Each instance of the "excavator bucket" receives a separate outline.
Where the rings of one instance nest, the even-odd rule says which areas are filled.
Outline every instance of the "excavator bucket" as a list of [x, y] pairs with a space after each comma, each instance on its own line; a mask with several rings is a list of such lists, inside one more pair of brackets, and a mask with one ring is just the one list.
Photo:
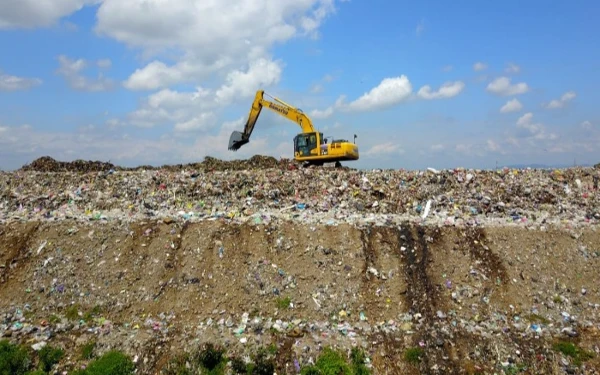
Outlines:
[[237, 131], [233, 131], [230, 137], [228, 149], [231, 150], [236, 151], [245, 144], [249, 142], [249, 140], [245, 138], [244, 137], [242, 132]]

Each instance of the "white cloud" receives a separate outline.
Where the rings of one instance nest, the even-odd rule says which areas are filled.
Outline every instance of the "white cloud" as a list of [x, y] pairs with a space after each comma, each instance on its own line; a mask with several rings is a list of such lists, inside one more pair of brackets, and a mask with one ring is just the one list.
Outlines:
[[546, 140], [552, 140], [557, 139], [557, 135], [552, 133], [547, 133], [544, 125], [540, 123], [533, 122], [533, 115], [530, 111], [519, 118], [516, 123], [517, 127], [526, 131], [527, 132], [520, 135], [526, 137], [531, 137], [535, 139]]
[[330, 117], [334, 112], [334, 108], [335, 107], [331, 106], [323, 110], [317, 110], [319, 109], [312, 110], [309, 114], [310, 117], [316, 119], [325, 119]]
[[115, 85], [114, 81], [103, 76], [100, 72], [97, 78], [93, 79], [82, 75], [82, 71], [88, 67], [88, 63], [86, 60], [82, 59], [73, 60], [64, 55], [58, 56], [59, 66], [57, 73], [65, 78], [65, 79], [73, 89], [81, 91], [104, 91], [111, 90]]
[[4, 5], [0, 7], [0, 29], [25, 28], [52, 26], [61, 18], [79, 10], [86, 5], [98, 3], [102, 0], [8, 0], [4, 0]]
[[593, 124], [590, 121], [586, 120], [587, 121], [583, 121], [580, 125], [582, 128], [588, 130], [593, 128]]
[[167, 87], [184, 82], [198, 82], [207, 77], [212, 73], [219, 71], [229, 66], [231, 62], [228, 58], [221, 58], [211, 64], [206, 64], [192, 60], [183, 60], [173, 65], [169, 66], [162, 62], [156, 60], [151, 62], [142, 68], [136, 69], [123, 84], [125, 88], [132, 90], [152, 90]]
[[391, 155], [396, 154], [403, 154], [405, 151], [401, 148], [399, 144], [395, 142], [385, 142], [387, 143], [377, 144], [373, 146], [368, 150], [362, 153], [366, 156], [372, 156], [374, 157]]
[[[162, 88], [181, 83], [198, 84], [208, 76], [236, 70], [262, 58], [269, 59], [268, 50], [275, 45], [299, 36], [317, 37], [318, 29], [327, 17], [335, 11], [335, 0], [282, 0], [278, 1], [262, 0], [251, 1], [243, 0], [220, 1], [191, 0], [149, 1], [143, 0], [104, 0], [97, 13], [96, 32], [109, 36], [130, 46], [142, 48], [146, 57], [155, 56], [154, 60], [144, 67], [135, 71], [124, 84], [126, 88], [141, 90]], [[178, 56], [173, 64], [168, 65], [159, 58], [163, 52], [176, 52]]]
[[168, 89], [164, 89], [149, 96], [141, 105], [138, 109], [128, 114], [125, 124], [141, 127], [151, 127], [162, 125], [176, 124], [178, 130], [182, 130], [196, 124], [196, 130], [205, 128], [199, 125], [201, 123], [199, 119], [206, 118], [204, 114], [213, 113], [217, 105], [214, 98], [214, 94], [211, 90], [199, 87], [195, 91], [185, 92], [180, 92]]
[[453, 68], [453, 66], [451, 65], [447, 65], [443, 67], [442, 70], [442, 71], [446, 72], [450, 72]]
[[513, 63], [508, 63], [506, 68], [505, 71], [505, 72], [509, 73], [513, 73], [513, 74], [521, 72], [520, 71], [520, 67], [517, 65]]
[[570, 91], [563, 94], [560, 99], [555, 99], [548, 103], [548, 104], [544, 106], [549, 109], [555, 109], [562, 108], [570, 101], [576, 97], [576, 93], [572, 91]]
[[217, 119], [214, 113], [210, 112], [202, 113], [195, 117], [191, 119], [184, 122], [180, 122], [175, 124], [175, 131], [181, 132], [200, 131], [205, 131], [213, 127], [216, 123]]
[[20, 77], [11, 75], [4, 74], [0, 74], [0, 91], [13, 91], [26, 90], [42, 84], [42, 80], [37, 78]]
[[264, 88], [275, 84], [279, 82], [282, 71], [282, 63], [278, 61], [273, 61], [262, 58], [251, 62], [246, 72], [236, 70], [229, 73], [226, 78], [224, 85], [216, 91], [216, 99], [223, 104], [227, 104], [234, 101], [239, 98], [244, 98], [253, 97], [258, 89]]
[[439, 152], [444, 150], [445, 148], [446, 147], [442, 144], [434, 144], [430, 146], [430, 150], [433, 152]]
[[482, 62], [475, 62], [473, 66], [473, 70], [478, 71], [482, 71], [486, 69], [487, 69], [488, 65]]
[[523, 106], [518, 99], [514, 98], [506, 102], [506, 104], [501, 107], [500, 110], [501, 113], [506, 113], [520, 111], [523, 107]]
[[487, 89], [491, 93], [503, 96], [516, 95], [522, 94], [528, 92], [529, 88], [527, 84], [523, 82], [514, 84], [511, 84], [511, 79], [507, 77], [499, 77], [494, 80], [488, 84]]
[[432, 91], [430, 86], [426, 85], [420, 88], [417, 94], [420, 98], [428, 100], [435, 99], [450, 98], [458, 95], [464, 89], [465, 85], [462, 81], [456, 81], [454, 82], [447, 82], [442, 85], [437, 91]]
[[408, 99], [412, 91], [412, 86], [406, 75], [396, 77], [386, 78], [381, 81], [379, 85], [373, 88], [354, 101], [347, 104], [342, 105], [344, 109], [352, 111], [369, 111], [388, 108], [398, 104]]

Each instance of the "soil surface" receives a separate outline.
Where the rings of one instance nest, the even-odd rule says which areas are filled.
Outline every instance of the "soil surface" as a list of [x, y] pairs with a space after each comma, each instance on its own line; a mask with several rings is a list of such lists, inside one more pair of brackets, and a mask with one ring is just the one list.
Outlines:
[[[44, 341], [67, 348], [71, 354], [61, 365], [66, 368], [81, 364], [77, 349], [94, 339], [99, 352], [117, 347], [137, 359], [139, 373], [156, 374], [169, 357], [205, 342], [219, 342], [240, 355], [275, 342], [289, 361], [280, 361], [279, 373], [292, 373], [294, 358], [303, 363], [315, 358], [321, 348], [329, 345], [346, 350], [359, 345], [367, 351], [375, 374], [518, 373], [594, 373], [600, 364], [596, 357], [577, 367], [551, 347], [558, 340], [567, 340], [592, 353], [598, 351], [600, 291], [600, 234], [594, 226], [570, 232], [553, 228], [542, 230], [495, 226], [484, 228], [437, 227], [409, 224], [405, 226], [305, 225], [283, 222], [266, 225], [234, 224], [221, 220], [192, 223], [168, 220], [125, 223], [25, 222], [0, 225], [0, 309], [5, 319], [0, 334], [19, 341]], [[420, 364], [405, 362], [403, 353], [412, 347], [424, 350]], [[22, 322], [20, 329], [13, 329], [16, 321]]]

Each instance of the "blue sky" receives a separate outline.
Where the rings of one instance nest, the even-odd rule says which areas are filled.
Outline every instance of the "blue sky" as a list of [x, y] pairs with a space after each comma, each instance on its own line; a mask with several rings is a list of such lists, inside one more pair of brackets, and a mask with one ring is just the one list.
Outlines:
[[488, 168], [501, 165], [536, 163], [551, 164], [596, 163], [600, 161], [600, 120], [596, 90], [600, 85], [600, 50], [596, 41], [600, 28], [595, 18], [600, 8], [597, 2], [526, 1], [480, 2], [352, 0], [232, 0], [227, 2], [212, 0], [10, 0], [0, 13], [0, 124], [0, 169], [12, 170], [46, 154], [60, 160], [88, 159], [105, 160], [124, 165], [179, 163], [201, 160], [207, 155], [225, 159], [244, 158], [257, 154], [292, 158], [292, 138], [301, 128], [265, 109], [248, 144], [236, 153], [226, 150], [230, 131], [241, 130], [256, 90], [260, 89], [304, 110], [325, 135], [349, 139], [357, 133], [361, 158], [348, 164], [358, 168]]

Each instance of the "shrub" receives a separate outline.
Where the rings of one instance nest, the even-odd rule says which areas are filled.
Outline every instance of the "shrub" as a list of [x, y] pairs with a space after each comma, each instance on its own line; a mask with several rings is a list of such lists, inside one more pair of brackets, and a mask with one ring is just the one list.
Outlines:
[[335, 351], [330, 348], [325, 348], [321, 354], [318, 358], [316, 362], [316, 366], [320, 371], [321, 374], [326, 375], [351, 375], [352, 373], [351, 369], [344, 358], [339, 352]]
[[85, 372], [86, 375], [129, 375], [133, 374], [135, 367], [130, 358], [121, 352], [112, 350], [106, 353], [90, 363]]
[[12, 344], [7, 340], [0, 340], [0, 375], [22, 375], [26, 373], [31, 363], [31, 360], [27, 351], [22, 347]]
[[46, 344], [39, 352], [39, 368], [46, 372], [50, 371], [54, 365], [60, 361], [64, 354], [63, 350], [59, 348], [55, 348]]

